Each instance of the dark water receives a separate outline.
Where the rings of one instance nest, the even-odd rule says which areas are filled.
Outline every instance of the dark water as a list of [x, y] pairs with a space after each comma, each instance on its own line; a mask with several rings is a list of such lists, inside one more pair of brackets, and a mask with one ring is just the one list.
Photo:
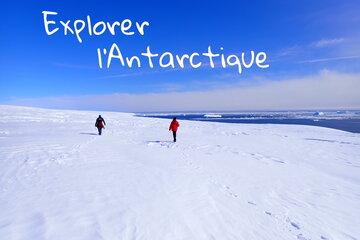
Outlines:
[[185, 113], [165, 114], [140, 114], [137, 116], [173, 119], [171, 118], [176, 117], [180, 120], [209, 121], [213, 122], [232, 123], [241, 123], [245, 124], [249, 123], [254, 124], [286, 124], [307, 125], [325, 127], [356, 133], [360, 133], [360, 116], [359, 112], [351, 112], [348, 114], [333, 112], [330, 114], [322, 116], [315, 116], [316, 113], [312, 112], [288, 112], [284, 113], [259, 113], [253, 114], [249, 113], [229, 114], [220, 113], [217, 117], [216, 114], [208, 116], [204, 113], [189, 114]]

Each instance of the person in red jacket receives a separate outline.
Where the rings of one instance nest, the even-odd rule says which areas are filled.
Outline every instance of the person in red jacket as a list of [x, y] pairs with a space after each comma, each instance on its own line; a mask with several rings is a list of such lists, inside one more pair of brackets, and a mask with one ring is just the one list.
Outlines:
[[96, 120], [95, 124], [95, 128], [96, 126], [98, 130], [98, 134], [100, 135], [102, 134], [102, 130], [105, 126], [106, 125], [105, 121], [100, 114], [99, 116]]
[[180, 125], [176, 119], [176, 118], [175, 116], [170, 124], [169, 128], [170, 129], [168, 130], [173, 132], [173, 141], [176, 142], [176, 133], [178, 129], [178, 128]]

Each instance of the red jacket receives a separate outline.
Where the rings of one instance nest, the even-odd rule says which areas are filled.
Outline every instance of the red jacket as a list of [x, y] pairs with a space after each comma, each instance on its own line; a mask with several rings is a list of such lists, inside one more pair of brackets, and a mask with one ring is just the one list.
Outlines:
[[170, 125], [169, 128], [169, 130], [177, 132], [176, 131], [179, 129], [177, 128], [181, 125], [175, 120], [173, 120]]
[[104, 119], [102, 118], [97, 118], [95, 125], [95, 127], [100, 128], [104, 128], [104, 127], [106, 124]]

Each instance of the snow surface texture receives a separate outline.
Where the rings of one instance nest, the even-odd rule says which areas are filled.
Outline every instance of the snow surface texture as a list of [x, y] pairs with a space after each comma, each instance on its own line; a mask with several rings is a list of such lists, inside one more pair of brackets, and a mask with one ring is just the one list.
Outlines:
[[51, 110], [5, 106], [0, 107], [0, 239], [122, 239], [174, 240], [179, 239], [234, 239], [238, 240], [287, 239], [360, 239], [360, 135], [331, 129], [310, 126], [233, 124], [202, 122], [181, 121], [177, 144], [171, 142], [171, 134], [167, 131], [169, 120], [137, 117], [123, 113], [101, 113], [108, 124], [102, 136], [97, 136], [94, 125], [98, 112]]

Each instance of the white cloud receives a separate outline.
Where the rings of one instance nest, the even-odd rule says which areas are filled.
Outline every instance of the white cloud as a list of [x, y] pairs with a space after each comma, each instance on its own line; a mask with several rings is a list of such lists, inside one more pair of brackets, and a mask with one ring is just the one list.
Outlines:
[[123, 94], [119, 93], [104, 95], [72, 96], [25, 99], [19, 99], [7, 103], [11, 104], [55, 108], [76, 109], [109, 110], [135, 112], [152, 111], [187, 111], [206, 110], [210, 111], [243, 110], [317, 109], [360, 109], [360, 95], [358, 91], [360, 88], [360, 74], [346, 74], [330, 71], [323, 71], [315, 75], [285, 80], [273, 80], [253, 81], [257, 84], [243, 86], [235, 85], [225, 88], [207, 91], [179, 92], [156, 93], [140, 94]]
[[140, 76], [144, 74], [143, 72], [135, 72], [133, 73], [128, 73], [120, 74], [110, 75], [102, 77], [96, 78], [99, 79], [105, 79], [120, 78], [129, 77]]
[[303, 51], [303, 47], [299, 45], [295, 45], [293, 46], [281, 49], [277, 54], [277, 57], [284, 57], [296, 55], [300, 52]]
[[297, 62], [299, 63], [310, 63], [323, 62], [336, 61], [340, 60], [355, 59], [360, 58], [360, 55], [355, 55], [353, 56], [343, 56], [337, 57], [323, 58], [313, 59], [301, 61]]
[[313, 43], [312, 46], [320, 48], [323, 47], [331, 46], [332, 45], [336, 45], [341, 43], [344, 42], [345, 39], [343, 38], [336, 38], [332, 39], [322, 39], [318, 41]]

